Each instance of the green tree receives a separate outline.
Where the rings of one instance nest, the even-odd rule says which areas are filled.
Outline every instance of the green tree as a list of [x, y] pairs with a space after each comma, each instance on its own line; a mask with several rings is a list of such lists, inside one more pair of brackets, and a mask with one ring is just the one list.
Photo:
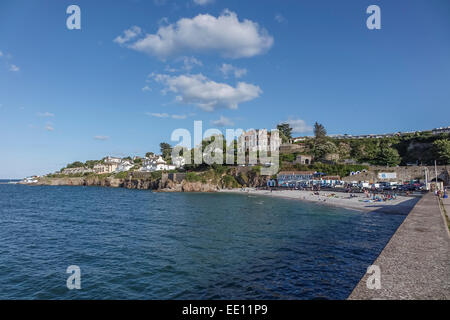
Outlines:
[[283, 143], [287, 142], [288, 140], [292, 138], [292, 129], [288, 123], [281, 123], [277, 125], [277, 129], [279, 130], [279, 135], [282, 140]]
[[343, 142], [340, 142], [338, 145], [338, 151], [340, 159], [344, 159], [349, 158], [351, 150], [351, 146], [347, 143]]
[[101, 160], [87, 160], [85, 164], [85, 166], [92, 169], [96, 164], [101, 163]]
[[78, 161], [74, 162], [70, 164], [68, 164], [66, 168], [75, 168], [84, 167], [84, 163], [80, 162], [81, 161]]
[[320, 159], [324, 158], [326, 154], [332, 153], [336, 153], [337, 152], [337, 148], [335, 144], [333, 142], [329, 141], [321, 141], [318, 143], [316, 143], [313, 150], [315, 158]]
[[327, 132], [325, 128], [322, 124], [320, 124], [317, 122], [315, 122], [313, 131], [315, 136], [316, 140], [320, 140], [326, 137]]
[[[376, 164], [380, 164], [378, 160], [379, 155], [382, 148], [386, 148], [390, 147], [390, 144], [386, 143], [384, 143], [382, 147], [377, 139], [366, 139], [364, 142], [362, 150], [363, 152], [362, 160], [367, 162]], [[385, 162], [384, 164], [381, 165], [385, 165]]]
[[441, 162], [446, 165], [450, 163], [450, 140], [448, 139], [440, 139], [433, 142], [433, 152], [437, 160]]
[[401, 161], [398, 151], [390, 146], [390, 145], [386, 143], [382, 143], [380, 146], [378, 153], [375, 159], [375, 163], [380, 165], [395, 166], [399, 165]]
[[[145, 155], [145, 157], [149, 158], [154, 156], [154, 153], [152, 152], [147, 152]], [[170, 148], [170, 145], [169, 146]]]
[[171, 154], [172, 148], [170, 144], [163, 142], [161, 143], [160, 144], [160, 150], [164, 159], [166, 160], [170, 158], [171, 156]]

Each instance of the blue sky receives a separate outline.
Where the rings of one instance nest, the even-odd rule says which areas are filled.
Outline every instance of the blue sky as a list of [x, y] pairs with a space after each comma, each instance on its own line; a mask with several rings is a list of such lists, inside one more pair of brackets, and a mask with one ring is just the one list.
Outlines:
[[[277, 123], [289, 120], [297, 130], [296, 135], [310, 135], [315, 120], [323, 123], [330, 134], [341, 133], [356, 134], [419, 130], [450, 125], [450, 1], [257, 1], [216, 0], [212, 1], [189, 0], [121, 1], [48, 1], [2, 0], [0, 7], [0, 178], [18, 177], [55, 171], [75, 160], [99, 159], [107, 155], [142, 155], [147, 151], [158, 151], [160, 141], [170, 142], [171, 132], [178, 127], [193, 130], [193, 120], [203, 120], [203, 128], [275, 128]], [[381, 30], [368, 30], [366, 8], [373, 3], [381, 7]], [[66, 8], [75, 3], [81, 8], [81, 30], [68, 30]]]

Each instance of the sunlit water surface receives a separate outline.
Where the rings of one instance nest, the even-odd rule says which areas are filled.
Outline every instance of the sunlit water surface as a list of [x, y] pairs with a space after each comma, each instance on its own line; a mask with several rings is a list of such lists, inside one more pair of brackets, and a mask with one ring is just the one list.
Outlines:
[[[0, 299], [345, 299], [403, 220], [405, 215], [359, 212], [290, 200], [231, 194], [169, 193], [155, 193], [150, 191], [89, 187], [36, 187], [0, 184]], [[68, 276], [66, 270], [70, 264], [81, 267], [81, 290], [67, 290], [66, 283]]]

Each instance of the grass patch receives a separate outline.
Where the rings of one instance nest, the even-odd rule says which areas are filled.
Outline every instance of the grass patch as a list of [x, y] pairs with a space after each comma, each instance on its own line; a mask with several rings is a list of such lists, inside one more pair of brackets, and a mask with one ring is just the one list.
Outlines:
[[122, 171], [124, 172], [120, 172], [114, 175], [114, 178], [119, 179], [126, 179], [128, 175], [128, 172], [126, 171]]
[[223, 186], [227, 188], [237, 188], [241, 186], [239, 184], [233, 176], [229, 175], [224, 175], [222, 179]]
[[199, 175], [193, 172], [187, 172], [185, 178], [186, 181], [191, 182], [198, 182], [202, 180], [202, 177]]

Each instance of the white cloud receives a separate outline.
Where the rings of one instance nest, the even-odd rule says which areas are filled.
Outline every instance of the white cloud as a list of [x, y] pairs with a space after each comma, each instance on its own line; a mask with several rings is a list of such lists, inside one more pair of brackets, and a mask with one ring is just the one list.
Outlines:
[[247, 69], [243, 68], [239, 68], [234, 66], [230, 64], [223, 63], [220, 69], [221, 72], [223, 73], [224, 77], [228, 77], [230, 73], [234, 74], [234, 77], [239, 78], [243, 76], [247, 73]]
[[141, 90], [145, 92], [147, 91], [151, 91], [152, 89], [147, 85], [145, 85]]
[[184, 56], [177, 58], [174, 63], [180, 63], [183, 65], [178, 68], [175, 68], [169, 65], [165, 65], [165, 71], [173, 73], [178, 72], [185, 71], [190, 72], [194, 67], [199, 66], [199, 67], [203, 66], [203, 63], [199, 60], [194, 57], [191, 57]]
[[158, 25], [167, 24], [169, 23], [169, 21], [167, 17], [164, 17], [160, 19], [159, 18]]
[[301, 133], [310, 132], [313, 130], [312, 126], [307, 125], [305, 121], [300, 119], [290, 119], [284, 122], [288, 123], [291, 126], [293, 130], [292, 131], [297, 133]]
[[[224, 57], [233, 58], [250, 57], [261, 54], [270, 49], [274, 42], [273, 37], [268, 34], [266, 30], [260, 27], [257, 23], [247, 19], [240, 21], [235, 13], [226, 9], [218, 18], [208, 14], [200, 14], [193, 18], [182, 18], [175, 23], [164, 26], [160, 26], [155, 34], [147, 34], [143, 37], [135, 41], [129, 41], [134, 37], [117, 37], [115, 41], [122, 45], [126, 44], [127, 47], [163, 59], [181, 52], [185, 53], [190, 52], [200, 53], [209, 52], [217, 53]], [[131, 34], [135, 37], [135, 32]]]
[[183, 114], [173, 114], [171, 115], [167, 113], [145, 113], [149, 116], [160, 118], [170, 118], [168, 117], [175, 119], [186, 119], [187, 117], [187, 115]]
[[41, 117], [53, 117], [56, 116], [52, 113], [48, 112], [43, 112], [45, 113], [38, 112], [37, 115]]
[[203, 65], [201, 61], [200, 61], [194, 57], [184, 57], [182, 58], [183, 62], [184, 68], [186, 71], [190, 71], [191, 70], [196, 66], [201, 66]]
[[9, 70], [9, 71], [16, 72], [20, 71], [20, 68], [17, 66], [13, 64], [11, 64]]
[[119, 36], [114, 39], [114, 43], [115, 42], [119, 44], [122, 45], [127, 42], [137, 37], [141, 34], [142, 31], [140, 27], [136, 26], [132, 26], [131, 28], [124, 31], [123, 33], [124, 35], [123, 36]]
[[277, 13], [274, 18], [277, 22], [282, 23], [283, 23], [287, 22], [286, 18], [281, 14], [279, 13]]
[[45, 129], [45, 130], [50, 131], [54, 131], [54, 127], [50, 124], [46, 124]]
[[173, 68], [168, 65], [165, 67], [165, 71], [168, 72], [169, 72], [173, 73], [179, 71], [175, 68]]
[[219, 116], [221, 117], [217, 120], [212, 121], [212, 122], [215, 126], [224, 127], [229, 126], [233, 126], [234, 124], [234, 122], [230, 119], [226, 117], [222, 116]]
[[160, 118], [165, 118], [169, 117], [169, 114], [165, 113], [146, 113], [147, 115]]
[[3, 53], [0, 49], [0, 57], [4, 56], [3, 55]]
[[163, 92], [172, 92], [176, 94], [176, 100], [182, 103], [195, 105], [206, 111], [212, 111], [218, 107], [225, 107], [231, 109], [237, 109], [240, 103], [252, 100], [260, 96], [263, 93], [259, 86], [242, 82], [238, 82], [235, 88], [225, 83], [218, 83], [209, 79], [201, 74], [191, 75], [185, 75], [173, 76], [161, 74], [152, 75], [156, 81], [166, 86]]
[[193, 0], [194, 3], [198, 5], [206, 5], [214, 2], [214, 0]]
[[104, 141], [109, 139], [110, 137], [108, 136], [98, 135], [93, 137], [95, 138], [93, 139], [97, 140]]
[[174, 114], [170, 116], [174, 119], [186, 119], [187, 117], [187, 115], [182, 114], [178, 115], [180, 114]]

